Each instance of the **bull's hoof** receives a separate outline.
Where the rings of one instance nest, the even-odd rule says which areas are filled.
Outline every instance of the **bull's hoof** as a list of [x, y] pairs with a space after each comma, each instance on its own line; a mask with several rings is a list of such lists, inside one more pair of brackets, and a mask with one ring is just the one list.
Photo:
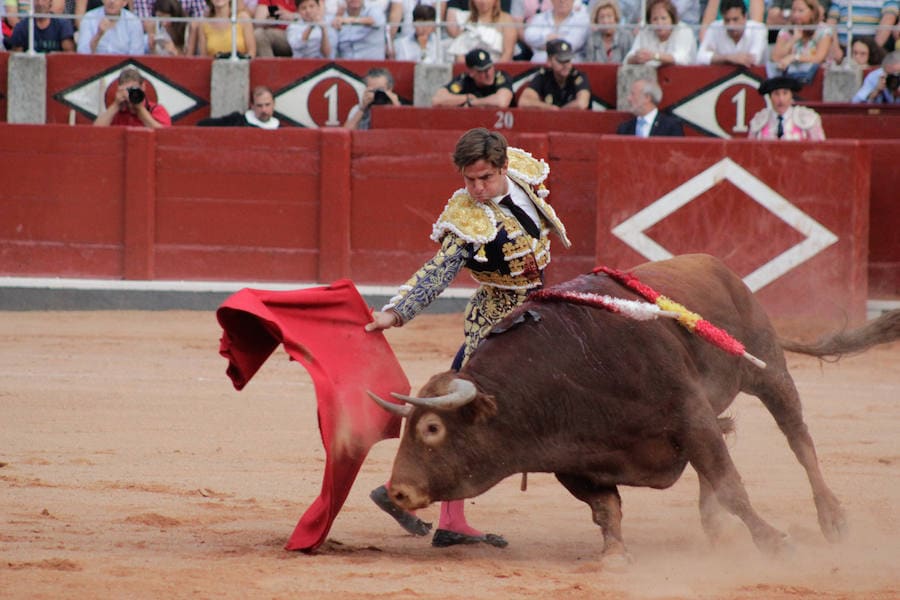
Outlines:
[[601, 565], [603, 570], [617, 573], [626, 572], [634, 562], [634, 560], [630, 553], [624, 552], [615, 552], [617, 553], [605, 554], [602, 557], [602, 561]]
[[437, 529], [433, 537], [432, 542], [432, 547], [447, 547], [462, 544], [470, 544], [485, 543], [489, 545], [501, 548], [505, 547], [509, 544], [502, 536], [495, 534], [487, 534], [480, 536], [474, 536], [443, 529]]
[[414, 515], [396, 506], [389, 498], [386, 486], [381, 486], [370, 492], [370, 497], [376, 505], [395, 519], [408, 533], [418, 536], [426, 536], [431, 530], [432, 524], [423, 521]]
[[834, 543], [843, 541], [848, 535], [849, 528], [846, 516], [837, 499], [832, 496], [828, 497], [815, 497], [815, 503], [817, 508], [818, 520], [822, 533], [829, 542]]

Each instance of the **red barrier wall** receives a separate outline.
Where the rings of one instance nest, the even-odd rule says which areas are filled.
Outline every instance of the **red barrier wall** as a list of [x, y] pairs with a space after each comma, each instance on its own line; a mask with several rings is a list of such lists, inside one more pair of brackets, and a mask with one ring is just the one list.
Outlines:
[[[149, 77], [151, 97], [158, 97], [173, 115], [175, 125], [189, 125], [209, 115], [210, 84], [212, 61], [203, 57], [103, 56], [85, 56], [73, 54], [51, 54], [47, 62], [47, 123], [88, 123], [101, 108], [99, 97], [112, 95], [111, 85], [120, 69], [129, 65], [137, 66]], [[275, 92], [278, 112], [285, 123], [310, 128], [333, 126], [343, 122], [362, 89], [362, 76], [373, 66], [387, 67], [394, 73], [397, 93], [408, 102], [413, 98], [414, 64], [406, 62], [331, 61], [298, 59], [254, 59], [250, 64], [250, 85], [269, 85]], [[766, 76], [759, 67], [748, 70], [719, 66], [669, 67], [658, 70], [663, 96], [662, 107], [681, 115], [689, 124], [689, 135], [745, 136], [747, 122], [764, 103], [755, 88]], [[617, 65], [579, 64], [580, 68], [589, 79], [595, 101], [607, 109], [615, 109], [617, 99]], [[539, 66], [531, 63], [514, 62], [497, 65], [509, 73], [518, 93]], [[805, 101], [821, 101], [822, 73], [800, 93]], [[0, 69], [5, 68], [7, 59], [6, 55], [0, 61]], [[463, 70], [463, 65], [454, 65], [454, 73]]]
[[[437, 248], [428, 238], [433, 220], [461, 182], [449, 158], [460, 131], [377, 130], [351, 133], [340, 129], [265, 131], [228, 129], [174, 128], [154, 132], [143, 129], [2, 125], [0, 136], [17, 142], [0, 150], [0, 162], [18, 177], [0, 196], [0, 275], [209, 280], [328, 281], [347, 276], [366, 284], [398, 285]], [[838, 236], [839, 241], [759, 290], [769, 306], [788, 314], [802, 307], [832, 318], [840, 309], [859, 316], [866, 294], [866, 252], [872, 247], [871, 288], [891, 294], [900, 293], [900, 249], [895, 226], [898, 210], [894, 200], [900, 142], [828, 142], [820, 144], [782, 144], [694, 139], [648, 140], [587, 134], [510, 132], [509, 141], [549, 160], [551, 201], [566, 222], [574, 247], [566, 252], [556, 243], [550, 281], [559, 281], [589, 270], [599, 262], [624, 267], [645, 260], [611, 231], [649, 205], [726, 158], [739, 167], [713, 175], [711, 188], [646, 230], [649, 237], [673, 253], [704, 251], [718, 255], [744, 275], [804, 238], [737, 188], [742, 171]], [[868, 209], [872, 197], [871, 242]], [[457, 285], [472, 285], [465, 277]]]
[[900, 185], [900, 136], [896, 136], [893, 141], [881, 140], [871, 142], [872, 169], [870, 175], [870, 238], [869, 275], [870, 295], [877, 297], [900, 296], [900, 202], [898, 202], [898, 192]]
[[[846, 312], [853, 321], [864, 317], [869, 224], [869, 148], [859, 142], [797, 143], [697, 140], [685, 139], [676, 143], [653, 138], [637, 143], [618, 136], [602, 139], [603, 152], [598, 153], [598, 181], [605, 183], [598, 191], [597, 245], [600, 257], [614, 265], [629, 265], [674, 254], [705, 252], [718, 256], [746, 280], [752, 273], [756, 284], [749, 284], [769, 310], [784, 317], [798, 318], [812, 314], [838, 323]], [[795, 254], [806, 239], [825, 247], [810, 249], [807, 257]], [[825, 229], [819, 231], [809, 217]]]

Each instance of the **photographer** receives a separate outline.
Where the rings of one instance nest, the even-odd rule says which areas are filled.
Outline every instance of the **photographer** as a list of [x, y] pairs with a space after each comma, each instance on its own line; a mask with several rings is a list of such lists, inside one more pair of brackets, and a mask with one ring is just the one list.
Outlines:
[[868, 73], [861, 87], [851, 101], [854, 103], [900, 104], [900, 94], [898, 90], [900, 86], [900, 50], [895, 50], [886, 56], [883, 60], [880, 68]]
[[352, 107], [343, 128], [354, 130], [366, 130], [370, 128], [371, 116], [371, 106], [376, 105], [392, 105], [399, 106], [401, 102], [397, 95], [393, 92], [394, 80], [393, 76], [389, 70], [382, 68], [371, 68], [365, 76], [366, 89], [361, 98], [359, 104]]
[[121, 125], [126, 126], [144, 126], [150, 128], [161, 128], [171, 126], [171, 119], [165, 108], [158, 104], [151, 103], [146, 97], [145, 82], [137, 68], [129, 67], [121, 71], [118, 78], [118, 88], [113, 102], [94, 121], [95, 126]]

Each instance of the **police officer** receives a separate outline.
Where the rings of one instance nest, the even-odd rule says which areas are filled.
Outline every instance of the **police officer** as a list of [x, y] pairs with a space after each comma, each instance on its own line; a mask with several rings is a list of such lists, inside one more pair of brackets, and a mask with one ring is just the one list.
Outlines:
[[547, 64], [532, 79], [522, 93], [518, 102], [518, 107], [550, 110], [569, 109], [589, 109], [591, 98], [590, 85], [585, 74], [573, 67], [572, 62], [574, 54], [570, 43], [562, 39], [555, 39], [547, 43], [546, 48], [548, 56]]
[[469, 51], [465, 57], [467, 71], [453, 79], [449, 84], [437, 90], [432, 99], [432, 106], [457, 107], [482, 106], [504, 108], [509, 106], [513, 98], [512, 82], [508, 74], [495, 68], [489, 52], [480, 48]]

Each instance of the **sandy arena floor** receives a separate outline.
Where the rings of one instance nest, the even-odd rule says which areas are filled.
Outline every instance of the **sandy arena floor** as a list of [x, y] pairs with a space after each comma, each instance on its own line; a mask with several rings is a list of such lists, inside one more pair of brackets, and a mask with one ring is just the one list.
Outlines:
[[[699, 526], [696, 475], [689, 469], [673, 488], [663, 491], [623, 488], [624, 532], [636, 563], [620, 571], [599, 563], [600, 536], [587, 507], [567, 494], [551, 475], [531, 474], [527, 493], [519, 492], [519, 478], [510, 478], [467, 506], [471, 524], [506, 535], [511, 545], [503, 550], [485, 546], [434, 550], [427, 539], [410, 537], [368, 500], [368, 491], [386, 480], [398, 441], [390, 439], [375, 446], [325, 545], [314, 555], [286, 552], [282, 547], [300, 515], [319, 492], [323, 455], [317, 431], [313, 390], [305, 371], [279, 350], [243, 392], [235, 392], [225, 374], [226, 361], [217, 354], [220, 331], [212, 312], [0, 313], [0, 598], [217, 598], [460, 598], [845, 599], [900, 598], [900, 342], [831, 365], [797, 356], [789, 357], [827, 480], [847, 509], [852, 533], [845, 543], [830, 546], [819, 533], [811, 493], [804, 474], [772, 420], [755, 398], [740, 396], [732, 408], [739, 427], [728, 443], [756, 508], [770, 523], [790, 533], [797, 550], [793, 555], [772, 560], [758, 553], [741, 523], [732, 521], [724, 545], [710, 549]], [[432, 373], [445, 369], [461, 338], [460, 315], [425, 316], [387, 335], [416, 390]], [[420, 513], [436, 521], [436, 506]]]

